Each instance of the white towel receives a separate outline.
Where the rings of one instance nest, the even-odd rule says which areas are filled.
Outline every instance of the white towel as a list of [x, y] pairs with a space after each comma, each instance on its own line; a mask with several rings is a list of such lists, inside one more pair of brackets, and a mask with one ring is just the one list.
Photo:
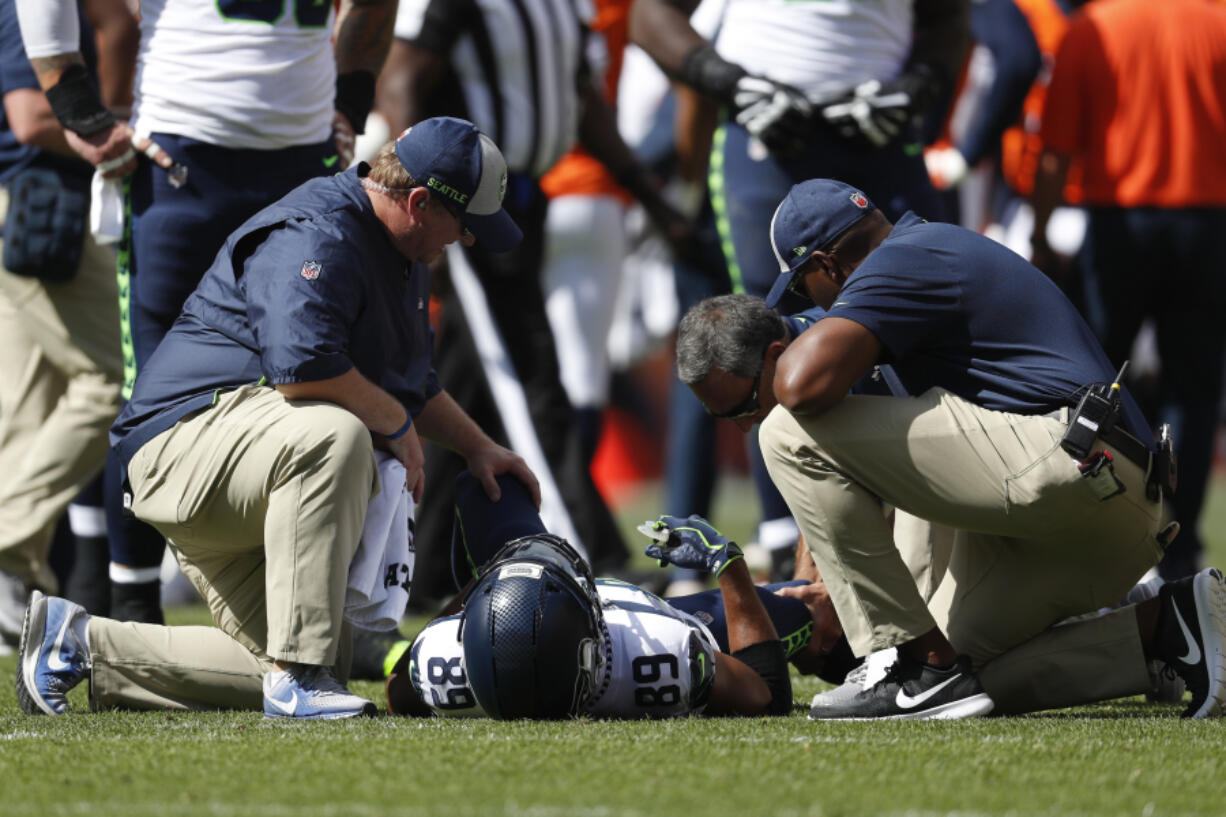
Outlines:
[[399, 626], [408, 602], [415, 557], [410, 521], [413, 517], [414, 503], [405, 486], [406, 472], [402, 464], [394, 457], [384, 452], [376, 451], [382, 491], [370, 501], [360, 543], [349, 568], [344, 617], [352, 623], [368, 629], [390, 630]]
[[96, 170], [91, 181], [91, 191], [89, 223], [91, 233], [98, 245], [108, 245], [118, 242], [122, 237], [124, 222], [124, 205], [119, 179], [106, 179]]

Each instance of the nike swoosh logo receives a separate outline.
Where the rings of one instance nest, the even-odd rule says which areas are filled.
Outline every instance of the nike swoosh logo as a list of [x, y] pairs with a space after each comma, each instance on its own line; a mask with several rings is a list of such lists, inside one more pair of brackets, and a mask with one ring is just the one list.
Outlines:
[[905, 709], [911, 709], [923, 703], [935, 695], [947, 686], [960, 678], [960, 674], [954, 676], [914, 697], [909, 696], [901, 686], [898, 692], [895, 703], [899, 707]]
[[295, 704], [296, 702], [293, 697], [288, 701], [281, 701], [270, 695], [266, 697], [275, 707], [283, 713], [290, 716], [294, 715], [296, 708]]
[[1178, 623], [1185, 638], [1188, 646], [1188, 653], [1178, 659], [1192, 666], [1199, 663], [1201, 659], [1201, 651], [1194, 637], [1181, 614], [1178, 606], [1174, 606], [1175, 611]]
[[322, 159], [322, 162], [326, 168], [331, 168], [336, 165], [339, 160], [339, 156], [333, 155]]
[[63, 641], [67, 634], [71, 619], [71, 616], [65, 616], [51, 653], [48, 657], [47, 662], [49, 669], [54, 672], [62, 671], [70, 668], [70, 665], [61, 659], [61, 653]]

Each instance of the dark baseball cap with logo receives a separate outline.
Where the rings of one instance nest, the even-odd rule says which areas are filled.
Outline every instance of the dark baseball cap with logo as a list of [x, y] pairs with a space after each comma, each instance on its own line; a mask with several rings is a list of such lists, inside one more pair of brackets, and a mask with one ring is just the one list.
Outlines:
[[781, 272], [764, 301], [769, 308], [774, 308], [791, 284], [794, 274], [811, 256], [814, 251], [827, 249], [844, 231], [877, 208], [862, 192], [844, 183], [829, 179], [815, 179], [796, 184], [775, 211], [770, 229], [772, 247]]
[[439, 117], [424, 120], [405, 130], [396, 140], [395, 151], [401, 163], [413, 178], [422, 185], [471, 232], [480, 246], [494, 252], [504, 252], [517, 246], [522, 239], [522, 232], [502, 207], [507, 183], [506, 162], [498, 147], [472, 123], [459, 118]]

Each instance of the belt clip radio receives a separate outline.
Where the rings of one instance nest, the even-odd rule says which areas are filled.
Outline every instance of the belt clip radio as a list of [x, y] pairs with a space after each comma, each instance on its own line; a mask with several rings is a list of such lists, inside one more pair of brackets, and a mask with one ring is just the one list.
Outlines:
[[1120, 385], [1128, 365], [1126, 360], [1112, 384], [1099, 383], [1091, 384], [1070, 416], [1067, 428], [1061, 442], [1063, 449], [1079, 461], [1085, 460], [1097, 439], [1106, 434], [1114, 427], [1122, 408]]

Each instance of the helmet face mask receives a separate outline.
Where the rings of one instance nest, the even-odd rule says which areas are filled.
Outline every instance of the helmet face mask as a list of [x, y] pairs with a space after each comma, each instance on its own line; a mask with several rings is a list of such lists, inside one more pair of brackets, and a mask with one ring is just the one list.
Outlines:
[[506, 544], [484, 569], [466, 600], [460, 630], [469, 684], [482, 707], [494, 718], [564, 718], [579, 714], [602, 678], [606, 640], [601, 610], [590, 568], [565, 541], [549, 535], [533, 535]]

